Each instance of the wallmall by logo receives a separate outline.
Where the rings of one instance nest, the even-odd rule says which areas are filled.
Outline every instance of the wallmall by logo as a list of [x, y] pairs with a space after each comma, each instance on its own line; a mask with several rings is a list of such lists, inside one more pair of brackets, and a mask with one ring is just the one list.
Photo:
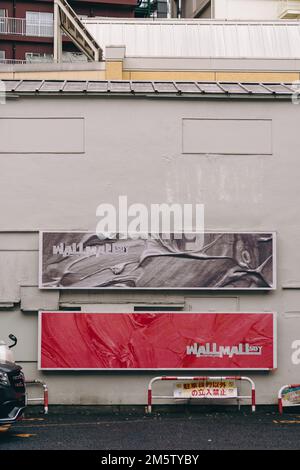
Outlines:
[[239, 356], [262, 355], [262, 346], [258, 345], [251, 345], [247, 343], [240, 343], [237, 345], [230, 346], [228, 345], [217, 345], [216, 343], [212, 343], [200, 344], [195, 343], [186, 347], [186, 355], [194, 355], [197, 357], [221, 357], [228, 356], [231, 358], [234, 356]]
[[5, 104], [6, 102], [6, 88], [5, 84], [1, 79], [0, 82], [0, 105]]
[[293, 352], [291, 358], [293, 364], [296, 365], [300, 365], [300, 340], [294, 340], [291, 347], [292, 347]]
[[130, 238], [134, 239], [139, 238], [154, 238], [161, 237], [169, 240], [171, 232], [176, 239], [187, 238], [189, 232], [196, 232], [200, 234], [204, 232], [204, 204], [168, 204], [166, 203], [146, 205], [141, 203], [128, 204], [128, 200], [126, 195], [121, 195], [118, 199], [118, 208], [112, 204], [104, 203], [99, 205], [96, 210], [96, 216], [100, 218], [96, 228], [96, 233], [99, 238], [116, 238], [117, 233], [119, 238], [124, 239]]

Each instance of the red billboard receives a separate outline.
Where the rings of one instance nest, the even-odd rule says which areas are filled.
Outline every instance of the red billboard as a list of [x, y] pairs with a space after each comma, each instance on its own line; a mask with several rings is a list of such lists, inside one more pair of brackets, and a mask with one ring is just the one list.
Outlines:
[[276, 322], [274, 313], [194, 313], [188, 312], [100, 313], [65, 312], [40, 312], [39, 323], [39, 368], [43, 370], [99, 370], [103, 369], [124, 370], [169, 370], [182, 369], [226, 370], [230, 369], [257, 370], [276, 369]]

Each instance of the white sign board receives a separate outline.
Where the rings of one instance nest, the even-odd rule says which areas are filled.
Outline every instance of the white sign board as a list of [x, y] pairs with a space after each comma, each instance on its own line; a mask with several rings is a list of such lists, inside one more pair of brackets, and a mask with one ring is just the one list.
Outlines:
[[174, 393], [174, 398], [210, 398], [215, 399], [220, 398], [237, 398], [238, 394], [236, 384], [234, 380], [199, 380], [201, 381], [188, 382], [184, 382], [175, 384]]
[[298, 386], [292, 386], [288, 388], [285, 389], [282, 394], [282, 405], [285, 406], [300, 406], [300, 385], [296, 385]]

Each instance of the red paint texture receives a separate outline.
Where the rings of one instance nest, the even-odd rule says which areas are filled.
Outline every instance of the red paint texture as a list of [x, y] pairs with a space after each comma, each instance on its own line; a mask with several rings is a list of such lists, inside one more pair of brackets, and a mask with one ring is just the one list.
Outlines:
[[[182, 369], [270, 369], [274, 367], [273, 347], [274, 337], [272, 313], [260, 313], [256, 314], [242, 313], [237, 314], [223, 313], [208, 314], [204, 313], [114, 313], [42, 312], [41, 317], [40, 368], [45, 369]], [[245, 345], [261, 347], [261, 353], [257, 355], [233, 354], [231, 358], [227, 353], [222, 357], [187, 354], [187, 346], [195, 344], [202, 345], [217, 343], [217, 347]]]

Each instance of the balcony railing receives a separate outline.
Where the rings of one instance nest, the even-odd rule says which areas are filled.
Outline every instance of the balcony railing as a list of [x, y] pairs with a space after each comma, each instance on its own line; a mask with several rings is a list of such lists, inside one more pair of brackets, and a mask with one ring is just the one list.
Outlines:
[[0, 66], [1, 64], [8, 65], [14, 65], [25, 64], [27, 63], [26, 60], [9, 59], [0, 59]]
[[[25, 60], [17, 59], [0, 59], [0, 65], [21, 65], [26, 64], [47, 63], [53, 63], [53, 56], [46, 55], [46, 56], [41, 55], [39, 56], [30, 56], [28, 53]], [[69, 52], [63, 52], [62, 61], [64, 63], [84, 63], [88, 61], [85, 55], [81, 53]]]
[[44, 37], [53, 37], [54, 33], [54, 28], [53, 21], [44, 22], [42, 21], [31, 21], [21, 18], [0, 17], [0, 34], [17, 35], [27, 36]]
[[278, 17], [282, 19], [295, 19], [300, 17], [300, 0], [280, 0], [278, 6]]

